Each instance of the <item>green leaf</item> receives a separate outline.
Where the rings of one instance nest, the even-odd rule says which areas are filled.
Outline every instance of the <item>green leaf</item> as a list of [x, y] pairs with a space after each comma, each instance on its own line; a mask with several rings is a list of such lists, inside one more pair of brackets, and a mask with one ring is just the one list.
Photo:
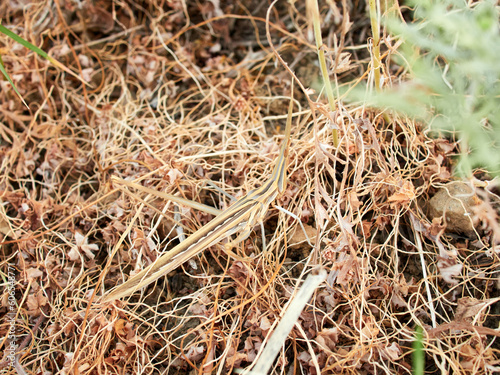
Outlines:
[[[51, 57], [45, 52], [41, 49], [27, 41], [0, 24], [0, 31], [15, 41], [19, 43], [40, 56], [44, 58], [57, 67], [76, 78], [86, 85], [91, 86], [86, 82], [80, 77], [74, 73], [69, 69], [58, 61]], [[8, 81], [12, 83], [10, 79]]]
[[459, 165], [461, 172], [471, 171], [471, 167], [484, 167], [494, 175], [500, 175], [500, 63], [500, 38], [498, 16], [498, 11], [490, 0], [469, 6], [464, 2], [453, 0], [443, 0], [439, 2], [424, 0], [415, 1], [409, 0], [416, 7], [414, 13], [415, 20], [411, 23], [405, 23], [398, 19], [390, 19], [386, 23], [391, 33], [402, 39], [403, 43], [398, 50], [399, 59], [395, 53], [393, 61], [408, 69], [408, 81], [379, 93], [368, 93], [360, 85], [350, 92], [348, 99], [366, 103], [379, 108], [389, 108], [432, 125], [432, 129], [452, 132], [460, 138], [464, 150]]
[[46, 59], [50, 61], [53, 60], [49, 55], [42, 50], [36, 46], [25, 40], [14, 33], [2, 25], [0, 23], [0, 31], [12, 39], [17, 42]]

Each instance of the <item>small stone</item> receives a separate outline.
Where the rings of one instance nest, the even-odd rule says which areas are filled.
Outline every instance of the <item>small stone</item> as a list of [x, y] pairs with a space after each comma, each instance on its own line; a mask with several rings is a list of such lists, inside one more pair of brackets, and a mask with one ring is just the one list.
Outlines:
[[474, 229], [475, 224], [473, 216], [472, 207], [480, 203], [479, 199], [472, 188], [466, 182], [456, 181], [448, 184], [444, 187], [438, 190], [434, 197], [429, 201], [428, 212], [431, 220], [441, 216], [448, 232], [457, 232], [465, 234], [470, 237], [474, 237], [475, 234]]

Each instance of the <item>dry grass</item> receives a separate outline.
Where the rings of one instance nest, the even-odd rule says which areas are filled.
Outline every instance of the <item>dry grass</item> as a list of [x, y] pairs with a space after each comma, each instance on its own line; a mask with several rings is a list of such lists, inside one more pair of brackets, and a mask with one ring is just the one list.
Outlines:
[[[0, 95], [0, 227], [2, 274], [4, 278], [1, 336], [10, 329], [7, 317], [7, 266], [15, 266], [17, 311], [15, 316], [18, 351], [14, 368], [4, 359], [6, 373], [226, 373], [249, 367], [300, 280], [315, 266], [323, 266], [330, 273], [298, 320], [274, 366], [274, 373], [385, 373], [411, 373], [411, 346], [416, 325], [423, 325], [428, 373], [492, 373], [499, 365], [498, 325], [499, 269], [498, 190], [480, 173], [473, 182], [480, 200], [475, 216], [480, 220], [473, 238], [442, 231], [442, 225], [426, 216], [425, 202], [448, 181], [457, 145], [452, 139], [429, 139], [421, 123], [338, 101], [336, 113], [330, 114], [324, 100], [296, 90], [288, 189], [276, 203], [300, 217], [315, 246], [308, 245], [296, 220], [272, 207], [264, 223], [267, 247], [263, 249], [259, 229], [235, 250], [246, 262], [230, 259], [217, 244], [173, 273], [123, 302], [102, 306], [97, 297], [149, 264], [178, 241], [178, 228], [187, 236], [211, 220], [211, 215], [110, 183], [112, 175], [224, 210], [232, 202], [221, 190], [237, 198], [264, 182], [271, 172], [282, 137], [292, 77], [276, 62], [265, 36], [266, 2], [230, 2], [217, 9], [218, 2], [55, 2], [34, 1], [24, 9], [15, 1], [0, 4], [1, 23], [43, 49], [88, 80], [89, 87], [55, 69], [6, 38], [0, 39], [5, 65], [31, 109], [29, 113], [4, 81]], [[326, 54], [338, 65], [332, 78], [345, 84], [362, 78], [371, 60], [366, 46], [370, 18], [361, 3], [319, 3], [325, 26], [324, 41], [336, 54]], [[301, 2], [282, 4], [270, 10], [270, 33], [278, 53], [292, 67], [304, 87], [315, 87], [319, 75], [311, 29]], [[401, 72], [386, 64], [385, 77], [396, 80]], [[333, 148], [332, 123], [338, 126], [340, 147]]]

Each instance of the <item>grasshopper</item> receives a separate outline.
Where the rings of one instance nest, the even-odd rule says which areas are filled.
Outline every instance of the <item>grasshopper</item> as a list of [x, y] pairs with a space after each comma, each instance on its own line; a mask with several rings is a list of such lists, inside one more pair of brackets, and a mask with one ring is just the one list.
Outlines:
[[256, 224], [263, 220], [271, 203], [286, 190], [287, 182], [286, 170], [287, 170], [293, 106], [293, 81], [292, 83], [292, 96], [289, 107], [284, 139], [275, 165], [269, 180], [260, 187], [249, 192], [233, 204], [225, 211], [218, 214], [215, 218], [172, 249], [164, 254], [149, 266], [122, 284], [116, 287], [102, 297], [102, 302], [109, 302], [129, 295], [145, 287], [162, 276], [167, 274], [207, 248], [234, 234], [239, 233], [236, 238], [224, 246], [228, 249], [247, 238]]

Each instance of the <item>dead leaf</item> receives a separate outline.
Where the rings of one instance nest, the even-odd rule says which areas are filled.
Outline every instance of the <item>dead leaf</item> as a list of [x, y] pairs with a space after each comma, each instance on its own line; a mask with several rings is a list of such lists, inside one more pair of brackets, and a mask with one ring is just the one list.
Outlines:
[[114, 327], [114, 329], [117, 335], [121, 336], [125, 336], [126, 332], [125, 331], [125, 326], [127, 322], [127, 321], [123, 319], [119, 319], [115, 322]]
[[8, 221], [3, 218], [5, 217], [0, 217], [0, 233], [4, 234], [6, 236], [12, 236], [13, 232], [11, 229]]
[[401, 348], [397, 343], [394, 342], [389, 346], [381, 349], [380, 351], [381, 357], [388, 360], [397, 361], [401, 354], [402, 353]]
[[325, 222], [329, 221], [330, 219], [327, 212], [323, 206], [319, 201], [320, 200], [316, 200], [315, 208], [316, 214], [316, 220], [320, 228], [323, 228]]
[[364, 325], [362, 329], [361, 328], [361, 333], [366, 337], [372, 340], [376, 338], [380, 332], [380, 330], [377, 325], [372, 316], [365, 316], [363, 317]]
[[88, 238], [83, 236], [79, 231], [75, 232], [75, 241], [78, 248], [85, 253], [89, 259], [94, 259], [94, 256], [93, 251], [97, 251], [99, 249], [98, 245], [94, 244], [88, 244]]
[[176, 184], [174, 183], [183, 177], [183, 176], [182, 172], [177, 169], [173, 168], [175, 169], [170, 169], [168, 173], [167, 174], [168, 179], [171, 185], [172, 184]]
[[30, 268], [26, 270], [26, 277], [29, 279], [34, 279], [38, 277], [42, 277], [43, 276], [43, 272], [40, 270], [36, 268]]
[[269, 330], [272, 326], [272, 324], [267, 317], [268, 316], [263, 316], [261, 319], [259, 327], [264, 331], [265, 331]]
[[48, 300], [41, 291], [40, 291], [35, 294], [30, 294], [27, 299], [26, 304], [27, 302], [28, 312], [31, 315], [39, 315], [40, 311], [43, 306], [47, 305], [48, 301]]
[[320, 332], [318, 334], [315, 340], [320, 346], [332, 352], [336, 350], [336, 345], [339, 339], [339, 335], [338, 330], [337, 328], [330, 328], [328, 329], [324, 329]]
[[470, 322], [480, 314], [484, 308], [488, 303], [488, 301], [481, 301], [475, 298], [469, 297], [463, 297], [458, 300], [457, 307], [455, 313], [455, 321], [461, 321]]
[[297, 229], [289, 241], [289, 245], [292, 246], [300, 244], [307, 241], [307, 237], [308, 237], [310, 242], [314, 244], [316, 237], [317, 229], [307, 224], [303, 224], [303, 226], [305, 230], [305, 235], [304, 232], [301, 228], [297, 228]]
[[451, 258], [446, 259], [439, 256], [438, 264], [438, 268], [443, 279], [446, 282], [453, 285], [457, 285], [458, 281], [453, 277], [460, 276], [463, 266], [462, 264], [458, 263], [455, 259]]
[[185, 356], [189, 361], [195, 362], [203, 358], [205, 350], [204, 346], [191, 346], [188, 350]]
[[76, 246], [72, 246], [70, 250], [67, 254], [68, 258], [72, 261], [74, 262], [78, 260], [82, 260], [81, 257], [81, 255]]
[[416, 192], [414, 187], [411, 181], [405, 180], [401, 186], [397, 186], [397, 191], [388, 198], [388, 202], [391, 202], [391, 206], [401, 205], [408, 204], [416, 198]]

